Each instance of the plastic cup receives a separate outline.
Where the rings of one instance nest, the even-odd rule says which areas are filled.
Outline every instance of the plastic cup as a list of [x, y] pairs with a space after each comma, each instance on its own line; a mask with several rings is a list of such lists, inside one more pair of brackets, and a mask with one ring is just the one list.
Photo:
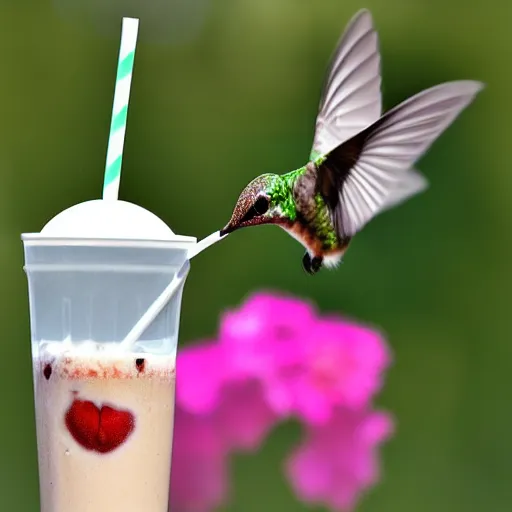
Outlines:
[[[183, 285], [188, 272], [188, 251], [196, 246], [196, 238], [177, 236], [157, 217], [142, 208], [127, 202], [98, 200], [80, 204], [66, 210], [50, 221], [39, 234], [22, 234], [25, 253], [25, 270], [28, 278], [39, 471], [41, 512], [168, 512], [175, 388], [175, 366]], [[141, 318], [150, 318], [146, 325], [141, 325]], [[159, 297], [161, 304], [154, 309]]]

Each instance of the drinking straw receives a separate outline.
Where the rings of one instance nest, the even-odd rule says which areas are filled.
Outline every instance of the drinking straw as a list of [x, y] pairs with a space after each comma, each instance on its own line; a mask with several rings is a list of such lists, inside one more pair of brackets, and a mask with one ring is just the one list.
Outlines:
[[226, 237], [221, 237], [218, 230], [197, 243], [195, 247], [188, 252], [187, 258], [169, 284], [132, 328], [121, 343], [120, 345], [122, 349], [132, 350], [134, 345], [140, 338], [143, 333], [166, 306], [177, 291], [183, 286], [190, 269], [190, 259], [197, 255], [208, 247]]
[[174, 295], [184, 283], [190, 269], [190, 263], [187, 258], [169, 284], [155, 301], [151, 305], [126, 336], [120, 344], [120, 348], [129, 350], [133, 349], [134, 344], [138, 341], [143, 333], [149, 326], [169, 302]]
[[191, 259], [210, 246], [229, 235], [220, 236], [220, 232], [217, 231], [206, 237], [199, 242], [191, 249], [188, 252], [187, 259]]
[[[123, 18], [121, 39], [114, 97], [105, 171], [103, 193], [103, 200], [118, 200], [120, 178], [129, 99], [139, 21], [134, 18]], [[121, 348], [131, 349], [144, 332], [169, 302], [173, 296], [183, 285], [190, 269], [190, 259], [221, 239], [220, 232], [217, 231], [199, 242], [188, 254], [187, 258], [169, 284], [138, 321], [120, 344]]]
[[103, 193], [103, 200], [118, 200], [120, 177], [129, 99], [134, 59], [138, 30], [139, 20], [134, 18], [123, 18], [121, 40], [118, 63], [114, 97], [105, 171]]

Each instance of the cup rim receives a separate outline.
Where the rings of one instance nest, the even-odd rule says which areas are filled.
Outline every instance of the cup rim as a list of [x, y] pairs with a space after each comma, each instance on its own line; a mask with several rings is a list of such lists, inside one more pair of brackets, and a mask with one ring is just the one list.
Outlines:
[[176, 249], [190, 249], [193, 245], [197, 244], [197, 238], [188, 236], [176, 235], [173, 240], [162, 240], [122, 238], [118, 239], [111, 238], [73, 237], [63, 237], [47, 236], [40, 233], [22, 233], [21, 238], [25, 245], [38, 246], [85, 246], [108, 247], [132, 247]]

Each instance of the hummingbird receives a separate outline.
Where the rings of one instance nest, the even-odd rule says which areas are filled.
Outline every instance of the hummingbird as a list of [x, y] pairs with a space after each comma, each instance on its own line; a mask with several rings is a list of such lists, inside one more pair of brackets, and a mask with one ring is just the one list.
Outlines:
[[381, 61], [378, 38], [370, 11], [363, 9], [350, 20], [338, 42], [330, 61], [321, 94], [312, 147], [308, 163], [302, 167], [284, 174], [262, 174], [250, 182], [241, 192], [228, 223], [220, 232], [220, 237], [245, 227], [269, 224], [280, 226], [305, 247], [302, 265], [307, 274], [315, 274], [323, 267], [334, 268], [340, 263], [353, 238], [375, 216], [405, 201], [429, 187], [426, 178], [413, 167], [416, 162], [484, 87], [483, 83], [471, 80], [445, 82], [422, 91], [382, 114], [381, 93]]

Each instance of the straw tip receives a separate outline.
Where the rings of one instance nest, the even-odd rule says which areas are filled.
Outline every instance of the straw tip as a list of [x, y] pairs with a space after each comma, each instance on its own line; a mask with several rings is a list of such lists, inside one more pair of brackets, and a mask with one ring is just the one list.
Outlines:
[[123, 18], [123, 24], [139, 25], [139, 20], [138, 18], [124, 17]]
[[122, 25], [122, 40], [121, 44], [123, 47], [123, 41], [126, 45], [130, 40], [130, 47], [135, 46], [139, 27], [139, 19], [135, 18], [128, 18], [124, 17]]

